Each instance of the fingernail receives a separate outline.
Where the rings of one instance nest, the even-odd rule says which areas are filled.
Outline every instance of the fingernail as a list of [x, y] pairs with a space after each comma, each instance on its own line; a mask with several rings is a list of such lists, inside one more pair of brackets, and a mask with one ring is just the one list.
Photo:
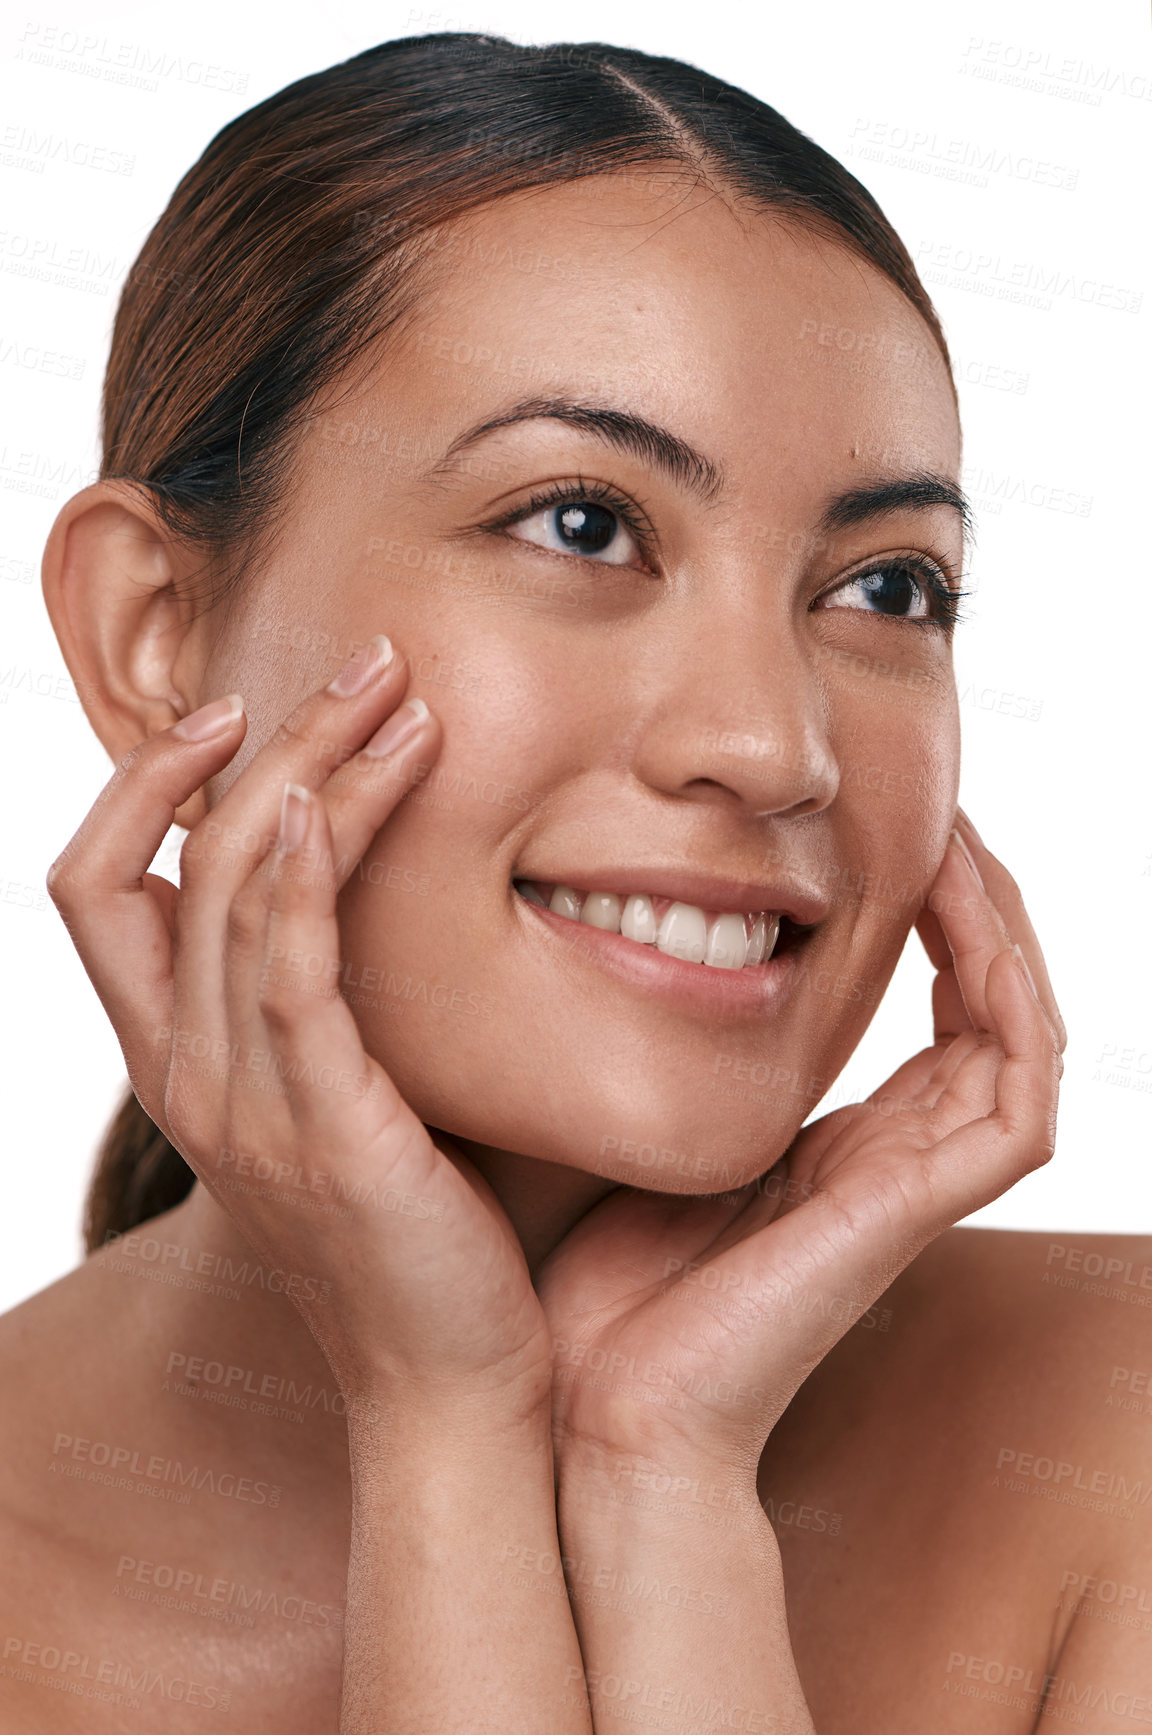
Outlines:
[[348, 697], [360, 692], [390, 664], [394, 654], [391, 642], [384, 634], [375, 636], [359, 649], [328, 685], [326, 690], [335, 696]]
[[954, 827], [951, 832], [951, 837], [962, 853], [980, 887], [984, 890], [984, 883], [974, 858], [959, 830]]
[[282, 799], [279, 834], [279, 843], [282, 850], [288, 852], [298, 849], [303, 842], [307, 833], [313, 797], [306, 788], [289, 782], [285, 784]]
[[233, 724], [244, 712], [244, 701], [240, 694], [234, 693], [208, 703], [189, 714], [174, 725], [171, 731], [173, 736], [190, 741], [204, 741], [221, 734]]
[[1034, 996], [1039, 1000], [1039, 995], [1033, 978], [1020, 946], [1016, 943], [1011, 949], [1022, 970]]
[[366, 755], [375, 757], [384, 756], [402, 743], [429, 715], [428, 707], [420, 697], [410, 699], [385, 721], [365, 745], [363, 751]]

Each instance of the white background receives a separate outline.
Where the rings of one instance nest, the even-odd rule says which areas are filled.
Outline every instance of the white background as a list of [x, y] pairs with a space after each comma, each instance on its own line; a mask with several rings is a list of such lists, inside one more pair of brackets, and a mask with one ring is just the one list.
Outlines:
[[[1152, 867], [1149, 583], [1144, 522], [1149, 462], [1146, 398], [1150, 284], [1146, 178], [1152, 79], [1145, 0], [965, 3], [744, 0], [588, 0], [566, 9], [519, 0], [457, 0], [442, 13], [415, 5], [204, 0], [183, 7], [62, 3], [30, 7], [0, 37], [0, 677], [3, 1212], [0, 1216], [0, 1305], [10, 1305], [61, 1275], [78, 1259], [81, 1202], [96, 1140], [124, 1082], [118, 1045], [43, 887], [45, 872], [111, 771], [75, 699], [39, 593], [39, 557], [55, 512], [95, 471], [98, 396], [118, 287], [177, 180], [224, 123], [289, 82], [390, 37], [447, 29], [485, 30], [528, 42], [599, 39], [691, 60], [763, 97], [845, 163], [875, 194], [925, 274], [959, 367], [968, 490], [975, 496], [980, 534], [969, 581], [978, 587], [956, 647], [965, 747], [961, 802], [1023, 887], [1071, 1030], [1056, 1160], [980, 1215], [985, 1223], [1010, 1227], [1151, 1232], [1152, 1016], [1148, 986]], [[867, 1091], [925, 1039], [930, 973], [914, 937], [883, 1007], [831, 1099]]]

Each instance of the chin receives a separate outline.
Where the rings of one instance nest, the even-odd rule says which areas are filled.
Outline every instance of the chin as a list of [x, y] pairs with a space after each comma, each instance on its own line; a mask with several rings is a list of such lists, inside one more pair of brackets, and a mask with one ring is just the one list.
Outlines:
[[466, 1103], [432, 1089], [409, 1088], [408, 1098], [427, 1126], [447, 1135], [654, 1192], [703, 1196], [740, 1188], [765, 1173], [782, 1155], [823, 1091], [818, 1084], [765, 1062], [762, 1079], [734, 1086], [721, 1072], [687, 1093], [684, 1077], [651, 1081], [647, 1092], [638, 1092], [635, 1078], [585, 1075], [577, 1080], [539, 1074], [531, 1098], [522, 1098], [514, 1086], [497, 1101], [478, 1088]]

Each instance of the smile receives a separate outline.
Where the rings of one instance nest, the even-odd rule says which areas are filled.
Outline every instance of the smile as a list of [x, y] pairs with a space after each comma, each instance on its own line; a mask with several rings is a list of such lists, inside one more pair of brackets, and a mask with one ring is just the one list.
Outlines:
[[612, 934], [690, 964], [727, 971], [752, 970], [767, 963], [778, 944], [781, 916], [771, 912], [736, 912], [715, 910], [653, 894], [635, 893], [625, 896], [603, 891], [584, 891], [566, 884], [518, 879], [513, 882], [516, 891], [528, 902], [566, 920]]

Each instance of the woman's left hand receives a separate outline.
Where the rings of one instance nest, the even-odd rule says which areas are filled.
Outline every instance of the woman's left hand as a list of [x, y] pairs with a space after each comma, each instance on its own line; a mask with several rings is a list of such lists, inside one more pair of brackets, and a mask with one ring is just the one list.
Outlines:
[[592, 1210], [560, 1244], [538, 1273], [537, 1288], [555, 1339], [553, 1426], [559, 1468], [569, 1452], [647, 1457], [754, 1470], [768, 1434], [806, 1376], [924, 1246], [951, 1225], [996, 1197], [1051, 1157], [1065, 1034], [1038, 945], [1016, 884], [960, 814], [963, 841], [953, 836], [916, 928], [937, 971], [933, 989], [934, 1043], [904, 1063], [867, 1101], [837, 1109], [799, 1132], [780, 1162], [757, 1180], [732, 1192], [704, 1199], [621, 1188]]

